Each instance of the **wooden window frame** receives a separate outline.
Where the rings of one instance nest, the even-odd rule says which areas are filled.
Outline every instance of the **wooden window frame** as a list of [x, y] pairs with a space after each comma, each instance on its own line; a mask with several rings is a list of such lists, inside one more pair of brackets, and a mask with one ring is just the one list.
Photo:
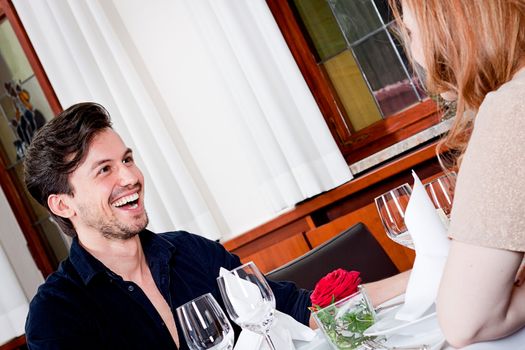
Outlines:
[[[55, 270], [53, 254], [46, 239], [41, 235], [33, 224], [34, 220], [33, 210], [27, 199], [19, 193], [17, 185], [18, 179], [14, 173], [7, 171], [6, 154], [0, 155], [0, 185], [10, 205], [16, 219], [27, 242], [28, 248], [39, 270], [45, 278]], [[39, 59], [33, 47], [11, 0], [0, 0], [0, 19], [2, 20], [6, 18], [10, 23], [36, 77], [53, 113], [57, 114], [63, 110]]]
[[317, 63], [312, 46], [304, 35], [306, 31], [297, 20], [296, 12], [288, 0], [266, 0], [267, 3], [300, 70], [315, 99], [324, 118], [339, 148], [348, 164], [352, 164], [430, 127], [441, 121], [441, 115], [435, 102], [431, 99], [427, 99], [383, 120], [377, 122], [361, 130], [354, 132], [350, 129], [344, 119], [344, 109], [342, 104], [335, 93], [327, 74]]

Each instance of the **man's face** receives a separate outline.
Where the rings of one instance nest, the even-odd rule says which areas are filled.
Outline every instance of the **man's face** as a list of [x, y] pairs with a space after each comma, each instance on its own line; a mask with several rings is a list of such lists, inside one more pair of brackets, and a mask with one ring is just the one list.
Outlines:
[[118, 134], [110, 129], [106, 129], [95, 136], [91, 142], [87, 156], [84, 161], [68, 178], [73, 189], [73, 195], [68, 198], [69, 205], [74, 211], [74, 215], [70, 218], [77, 232], [97, 231], [107, 238], [116, 239], [128, 239], [136, 235], [148, 225], [148, 218], [144, 208], [143, 193], [144, 178], [134, 161], [131, 150], [127, 148]]

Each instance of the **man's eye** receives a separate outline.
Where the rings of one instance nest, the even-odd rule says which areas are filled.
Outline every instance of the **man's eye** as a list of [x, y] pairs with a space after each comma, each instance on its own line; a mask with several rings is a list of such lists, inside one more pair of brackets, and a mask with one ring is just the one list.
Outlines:
[[109, 172], [110, 168], [109, 166], [105, 166], [101, 168], [100, 169], [98, 173], [100, 174], [103, 174]]
[[122, 162], [125, 164], [128, 163], [133, 163], [133, 157], [129, 156], [125, 158], [124, 158]]

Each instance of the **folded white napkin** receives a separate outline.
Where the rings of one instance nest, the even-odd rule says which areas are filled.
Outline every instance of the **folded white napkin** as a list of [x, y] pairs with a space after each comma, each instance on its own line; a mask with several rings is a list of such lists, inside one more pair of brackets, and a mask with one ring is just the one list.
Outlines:
[[438, 289], [449, 248], [450, 243], [447, 237], [447, 230], [417, 175], [413, 171], [414, 184], [408, 205], [405, 212], [405, 223], [413, 241], [416, 253], [416, 257], [405, 295], [405, 303], [397, 313], [396, 318], [400, 320], [412, 321], [422, 316], [436, 300]]
[[[289, 315], [276, 311], [274, 321], [270, 332], [270, 336], [277, 350], [282, 350], [295, 349], [294, 345], [292, 340], [310, 341], [314, 339], [316, 335], [315, 331], [304, 325], [298, 322]], [[257, 286], [251, 282], [240, 278], [223, 268], [220, 268], [220, 275], [225, 279], [225, 286], [231, 302], [233, 306], [236, 310], [243, 310], [238, 313], [242, 315], [248, 319], [253, 311], [246, 301], [249, 300], [262, 303], [262, 297]], [[267, 345], [262, 335], [243, 329], [235, 346], [235, 349], [242, 350], [260, 350], [267, 349]]]
[[257, 305], [264, 303], [262, 296], [257, 285], [244, 279], [240, 278], [221, 266], [219, 274], [223, 277], [227, 294], [233, 307], [236, 311], [239, 317], [241, 323], [244, 319], [248, 320], [253, 318], [256, 313], [258, 313], [258, 309]]
[[[315, 331], [304, 325], [298, 322], [290, 316], [282, 312], [276, 311], [274, 323], [269, 334], [277, 350], [296, 350], [293, 340], [307, 341], [308, 342], [313, 340], [316, 336]], [[269, 349], [262, 335], [243, 329], [236, 344], [234, 350], [264, 350]]]

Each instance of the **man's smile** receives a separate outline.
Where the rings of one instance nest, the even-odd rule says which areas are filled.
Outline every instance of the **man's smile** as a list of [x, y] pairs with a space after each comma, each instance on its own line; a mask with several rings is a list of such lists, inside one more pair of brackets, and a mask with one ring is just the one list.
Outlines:
[[112, 206], [119, 208], [125, 207], [127, 208], [134, 209], [138, 207], [138, 202], [139, 196], [138, 191], [134, 193], [129, 195], [124, 196], [112, 203]]

